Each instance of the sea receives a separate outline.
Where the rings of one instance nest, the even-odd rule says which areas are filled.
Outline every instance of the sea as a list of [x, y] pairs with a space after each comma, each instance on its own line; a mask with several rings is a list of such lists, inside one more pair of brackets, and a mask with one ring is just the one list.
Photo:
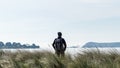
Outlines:
[[[120, 48], [67, 48], [65, 53], [73, 55], [75, 55], [79, 53], [81, 53], [93, 51], [98, 51], [102, 53], [108, 53], [115, 52], [120, 54]], [[45, 52], [43, 51], [53, 52], [54, 53], [55, 52], [53, 48], [37, 48], [35, 49], [0, 49], [0, 50], [5, 51], [15, 52], [18, 51], [26, 51], [35, 52], [40, 51]]]

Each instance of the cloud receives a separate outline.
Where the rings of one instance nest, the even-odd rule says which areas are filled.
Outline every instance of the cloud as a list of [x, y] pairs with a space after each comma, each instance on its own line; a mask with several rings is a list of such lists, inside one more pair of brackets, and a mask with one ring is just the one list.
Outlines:
[[[51, 42], [51, 38], [55, 37], [57, 31], [61, 31], [64, 32], [65, 36], [66, 37], [70, 40], [71, 44], [74, 44], [91, 40], [91, 38], [96, 38], [92, 40], [99, 40], [99, 39], [104, 41], [110, 39], [112, 36], [112, 34], [119, 34], [117, 31], [114, 33], [113, 32], [116, 30], [114, 29], [112, 33], [110, 32], [111, 36], [108, 37], [107, 33], [106, 32], [107, 39], [101, 39], [105, 37], [100, 35], [100, 34], [104, 32], [97, 33], [95, 32], [99, 29], [100, 30], [106, 31], [104, 29], [107, 31], [106, 27], [104, 27], [101, 29], [101, 26], [106, 22], [110, 22], [114, 24], [114, 22], [115, 20], [111, 22], [112, 19], [115, 18], [119, 18], [120, 16], [120, 2], [117, 0], [1, 0], [0, 3], [0, 30], [1, 40], [6, 41], [10, 41], [10, 40], [14, 41], [27, 42], [29, 43], [34, 41], [36, 43], [42, 43], [46, 45]], [[113, 35], [115, 40], [120, 35]], [[98, 29], [98, 24], [98, 23], [102, 24], [100, 27], [100, 24]], [[95, 27], [94, 23], [96, 23], [97, 24]], [[91, 36], [93, 35], [97, 34], [96, 35], [98, 36]], [[91, 28], [92, 32], [89, 32]], [[87, 23], [88, 27], [86, 27], [86, 25]], [[113, 27], [114, 26], [110, 27], [112, 29]], [[70, 33], [71, 35], [67, 34]], [[84, 23], [86, 23], [85, 26]], [[51, 36], [50, 37], [50, 38], [47, 37]], [[92, 28], [93, 26], [93, 30]]]
[[[91, 20], [95, 20], [99, 19], [115, 17], [120, 16], [120, 11], [119, 6], [115, 7], [117, 6], [113, 5], [116, 4], [117, 0], [113, 1], [115, 0], [73, 0], [62, 0], [58, 1], [54, 0], [47, 0], [43, 1], [37, 0], [22, 0], [18, 1], [14, 0], [7, 0], [3, 1], [0, 1], [0, 7], [2, 11], [0, 11], [0, 18], [2, 19], [1, 22], [19, 22], [42, 22], [46, 23], [57, 22], [67, 22], [76, 21]], [[113, 4], [110, 3], [115, 3]]]
[[81, 2], [86, 3], [112, 3], [114, 1], [112, 0], [80, 0]]

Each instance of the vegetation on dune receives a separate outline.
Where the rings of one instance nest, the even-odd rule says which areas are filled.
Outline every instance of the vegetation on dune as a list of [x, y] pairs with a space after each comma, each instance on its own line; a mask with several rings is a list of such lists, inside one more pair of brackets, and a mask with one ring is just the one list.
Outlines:
[[14, 52], [6, 51], [0, 51], [0, 68], [120, 68], [120, 54], [114, 51], [107, 53], [100, 52], [99, 50], [97, 51], [84, 51], [83, 53], [79, 53], [75, 56], [71, 56], [70, 54], [67, 54], [63, 57], [58, 57], [54, 54], [50, 52], [46, 51], [42, 52], [36, 51], [37, 52], [21, 51]]

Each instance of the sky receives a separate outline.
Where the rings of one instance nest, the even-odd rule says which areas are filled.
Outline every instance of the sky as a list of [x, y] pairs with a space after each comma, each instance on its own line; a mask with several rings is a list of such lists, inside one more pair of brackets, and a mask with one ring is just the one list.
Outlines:
[[7, 42], [19, 42], [23, 44], [29, 43], [30, 44], [34, 43], [41, 46], [42, 47], [46, 47], [51, 46], [51, 45], [53, 41], [57, 36], [57, 32], [62, 32], [63, 34], [63, 36], [69, 46], [73, 46], [79, 45], [81, 46], [88, 42], [120, 42], [120, 17], [120, 1], [118, 0], [0, 0], [0, 41]]

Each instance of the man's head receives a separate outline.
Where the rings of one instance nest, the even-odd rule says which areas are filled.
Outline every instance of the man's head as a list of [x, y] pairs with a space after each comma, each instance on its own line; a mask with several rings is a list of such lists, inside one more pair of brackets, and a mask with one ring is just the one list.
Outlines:
[[58, 32], [58, 37], [61, 37], [62, 35], [62, 33], [60, 32]]

